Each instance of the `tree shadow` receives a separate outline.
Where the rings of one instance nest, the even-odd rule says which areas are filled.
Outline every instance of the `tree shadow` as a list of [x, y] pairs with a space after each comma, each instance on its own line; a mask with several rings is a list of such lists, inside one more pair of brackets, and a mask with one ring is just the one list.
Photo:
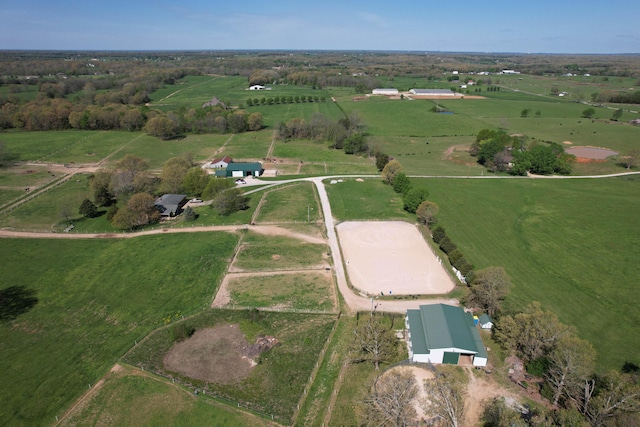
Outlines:
[[8, 322], [16, 319], [18, 316], [27, 312], [31, 309], [38, 303], [38, 299], [36, 296], [36, 290], [32, 289], [27, 289], [24, 285], [13, 286], [0, 290], [0, 322]]

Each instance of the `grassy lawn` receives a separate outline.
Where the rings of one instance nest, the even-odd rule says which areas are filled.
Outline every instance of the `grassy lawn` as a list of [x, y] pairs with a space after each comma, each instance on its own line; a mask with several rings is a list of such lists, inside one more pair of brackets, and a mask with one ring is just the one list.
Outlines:
[[133, 369], [125, 365], [120, 372], [110, 374], [96, 395], [60, 423], [61, 426], [89, 425], [99, 425], [107, 420], [109, 425], [126, 427], [134, 425], [210, 426], [220, 427], [234, 425], [273, 426], [272, 422], [217, 402], [211, 398], [203, 395], [195, 397], [190, 389], [184, 389], [165, 380]]
[[2, 139], [8, 152], [19, 161], [36, 161], [56, 163], [95, 163], [105, 157], [116, 149], [136, 138], [141, 134], [137, 133], [110, 131], [89, 131], [70, 130], [66, 131], [56, 131], [34, 132], [15, 131], [3, 132]]
[[221, 153], [215, 157], [230, 156], [236, 161], [247, 161], [253, 159], [259, 161], [266, 157], [273, 137], [273, 131], [267, 129], [257, 132], [249, 132], [232, 135], [227, 135], [226, 144]]
[[175, 157], [180, 157], [190, 152], [193, 156], [195, 161], [199, 162], [213, 156], [218, 148], [222, 146], [232, 135], [219, 134], [188, 135], [184, 138], [166, 141], [163, 141], [158, 138], [142, 134], [133, 142], [117, 153], [110, 159], [110, 163], [114, 163], [128, 154], [133, 154], [146, 160], [149, 164], [151, 169], [160, 170], [165, 162], [170, 158]]
[[369, 179], [364, 182], [359, 182], [354, 179], [344, 179], [344, 183], [330, 184], [325, 180], [325, 185], [331, 203], [332, 213], [336, 219], [341, 221], [358, 220], [400, 220], [415, 221], [415, 215], [410, 214], [403, 210], [402, 197], [393, 191], [391, 186], [383, 184], [380, 179]]
[[321, 207], [319, 206], [314, 185], [309, 182], [301, 182], [277, 188], [273, 190], [269, 190], [265, 193], [256, 223], [283, 222], [315, 222], [322, 219]]
[[248, 377], [236, 383], [222, 385], [214, 382], [206, 383], [164, 371], [163, 357], [174, 343], [171, 328], [159, 329], [131, 351], [125, 358], [127, 362], [149, 370], [179, 377], [197, 387], [205, 388], [216, 395], [239, 402], [255, 410], [274, 415], [287, 423], [293, 414], [311, 372], [335, 322], [335, 317], [327, 315], [309, 315], [289, 313], [267, 312], [252, 313], [247, 311], [219, 310], [212, 310], [185, 321], [185, 325], [193, 326], [196, 330], [222, 324], [238, 324], [250, 343], [259, 335], [272, 336], [279, 340], [280, 344], [260, 356], [260, 362], [251, 371]]
[[636, 351], [640, 338], [636, 325], [640, 320], [635, 304], [640, 295], [634, 278], [640, 277], [639, 257], [640, 237], [637, 227], [636, 213], [640, 210], [640, 199], [636, 196], [640, 182], [636, 177], [592, 180], [424, 180], [430, 191], [430, 198], [440, 206], [440, 222], [467, 258], [478, 268], [495, 265], [504, 266], [515, 284], [505, 306], [511, 310], [521, 309], [531, 301], [540, 301], [545, 309], [555, 312], [563, 322], [574, 325], [582, 338], [588, 339], [598, 351], [598, 369], [603, 372], [610, 369], [619, 369], [625, 361], [640, 363]]
[[322, 265], [325, 260], [327, 249], [326, 245], [306, 243], [297, 239], [279, 236], [266, 236], [249, 231], [243, 240], [243, 244], [239, 251], [233, 267], [245, 271], [273, 271], [278, 270], [301, 269]]
[[335, 306], [332, 289], [332, 279], [329, 271], [325, 272], [314, 272], [290, 274], [278, 274], [263, 276], [234, 278], [228, 284], [231, 297], [231, 304], [248, 307], [271, 307], [275, 306], [298, 309], [305, 309], [335, 311]]
[[37, 303], [31, 310], [12, 321], [0, 323], [0, 371], [4, 383], [12, 386], [0, 388], [0, 424], [17, 426], [50, 425], [86, 390], [88, 384], [94, 384], [137, 339], [179, 313], [187, 314], [207, 307], [238, 240], [238, 236], [230, 233], [190, 233], [113, 240], [109, 239], [72, 241], [40, 239], [3, 239], [0, 252], [4, 265], [10, 265], [0, 277], [0, 290], [20, 284], [36, 293]]

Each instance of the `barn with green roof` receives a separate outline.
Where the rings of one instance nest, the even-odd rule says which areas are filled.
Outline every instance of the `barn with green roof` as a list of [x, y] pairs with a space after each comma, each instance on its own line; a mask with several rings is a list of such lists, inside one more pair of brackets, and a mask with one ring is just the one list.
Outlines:
[[443, 304], [435, 304], [433, 305], [421, 305], [419, 309], [407, 310], [406, 322], [408, 331], [409, 345], [409, 357], [412, 362], [440, 364], [460, 364], [480, 367], [487, 366], [488, 356], [471, 314], [466, 312], [460, 307]]

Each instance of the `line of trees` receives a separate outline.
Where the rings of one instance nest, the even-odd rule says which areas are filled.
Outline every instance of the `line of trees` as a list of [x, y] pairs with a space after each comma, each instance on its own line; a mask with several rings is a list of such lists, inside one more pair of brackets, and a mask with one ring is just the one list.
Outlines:
[[300, 95], [302, 96], [297, 95], [295, 96], [265, 97], [259, 98], [251, 98], [247, 99], [246, 104], [248, 107], [255, 106], [260, 106], [278, 104], [291, 104], [295, 103], [318, 102], [326, 102], [326, 97], [322, 96]]

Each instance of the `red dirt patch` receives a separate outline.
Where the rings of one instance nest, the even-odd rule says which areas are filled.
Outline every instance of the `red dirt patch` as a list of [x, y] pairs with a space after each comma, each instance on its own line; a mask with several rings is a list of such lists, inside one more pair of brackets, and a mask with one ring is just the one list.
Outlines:
[[248, 377], [255, 363], [254, 358], [278, 344], [278, 340], [272, 337], [258, 337], [255, 344], [249, 344], [244, 334], [237, 324], [231, 325], [225, 324], [197, 331], [190, 338], [175, 345], [166, 355], [163, 361], [165, 370], [179, 373], [190, 378], [222, 384], [229, 384], [238, 382]]

